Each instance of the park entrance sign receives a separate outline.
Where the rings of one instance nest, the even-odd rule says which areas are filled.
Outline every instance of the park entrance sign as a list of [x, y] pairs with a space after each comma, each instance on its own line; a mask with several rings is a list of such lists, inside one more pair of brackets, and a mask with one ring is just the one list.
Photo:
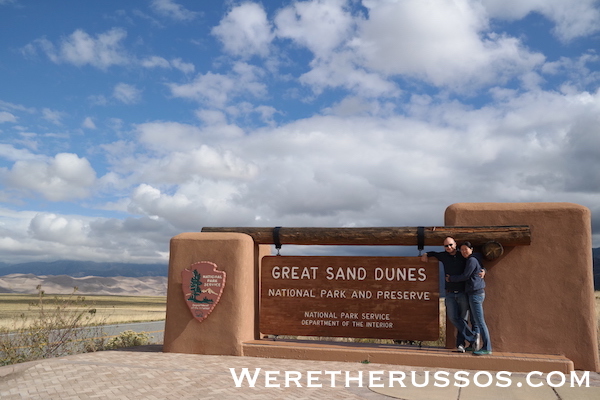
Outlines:
[[437, 259], [424, 264], [418, 257], [350, 257], [298, 256], [267, 256], [262, 258], [261, 281], [260, 331], [265, 334], [334, 337], [397, 339], [419, 341], [436, 341], [439, 337], [439, 276]]
[[[570, 203], [458, 203], [444, 210], [444, 226], [390, 227], [204, 227], [201, 232], [182, 233], [171, 239], [166, 319], [163, 352], [289, 358], [295, 359], [384, 363], [423, 367], [515, 371], [541, 371], [600, 370], [597, 341], [597, 321], [593, 291], [591, 213], [588, 208]], [[494, 352], [492, 356], [470, 357], [451, 352], [456, 343], [455, 329], [446, 329], [446, 349], [414, 352], [410, 347], [386, 344], [340, 343], [265, 338], [263, 334], [299, 336], [375, 338], [430, 340], [438, 337], [438, 284], [437, 260], [423, 264], [418, 258], [324, 258], [271, 256], [272, 246], [279, 251], [284, 246], [416, 246], [415, 250], [430, 246], [441, 246], [448, 235], [458, 242], [469, 240], [487, 259], [485, 312]], [[200, 313], [190, 312], [190, 305], [208, 305], [218, 283], [223, 289], [220, 301], [207, 318], [199, 321]], [[181, 272], [202, 261], [213, 263], [226, 275], [226, 286], [212, 270], [184, 276]]]

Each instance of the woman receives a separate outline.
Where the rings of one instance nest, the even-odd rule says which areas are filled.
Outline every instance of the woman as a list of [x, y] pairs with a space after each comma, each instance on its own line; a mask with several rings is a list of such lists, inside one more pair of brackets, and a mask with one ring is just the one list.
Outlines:
[[485, 298], [485, 283], [480, 274], [482, 267], [478, 259], [473, 256], [473, 247], [471, 243], [467, 241], [461, 244], [460, 249], [461, 254], [466, 260], [466, 265], [464, 271], [461, 275], [446, 275], [447, 282], [456, 282], [465, 281], [465, 290], [468, 296], [471, 314], [471, 322], [473, 325], [473, 332], [480, 335], [481, 341], [481, 348], [474, 348], [473, 355], [487, 355], [492, 354], [492, 348], [488, 329], [484, 319], [483, 302]]

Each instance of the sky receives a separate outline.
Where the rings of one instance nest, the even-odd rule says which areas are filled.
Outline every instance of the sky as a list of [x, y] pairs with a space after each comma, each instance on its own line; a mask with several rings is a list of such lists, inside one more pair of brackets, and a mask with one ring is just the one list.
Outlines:
[[83, 2], [79, 0], [0, 0], [0, 261], [10, 263], [67, 259], [106, 262], [162, 263], [168, 261], [169, 239], [180, 233], [221, 226], [310, 227], [441, 226], [446, 206], [462, 202], [572, 202], [592, 210], [593, 247], [600, 247], [600, 4], [598, 0], [383, 0], [243, 1], [141, 0]]

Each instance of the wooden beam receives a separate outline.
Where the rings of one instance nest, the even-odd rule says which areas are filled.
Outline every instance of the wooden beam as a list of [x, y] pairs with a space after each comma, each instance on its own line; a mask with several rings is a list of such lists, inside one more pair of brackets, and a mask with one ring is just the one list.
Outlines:
[[[281, 227], [279, 231], [279, 237], [281, 244], [294, 245], [367, 245], [371, 246], [384, 245], [400, 245], [413, 246], [417, 245], [417, 227], [370, 227], [346, 228], [285, 227]], [[474, 245], [481, 245], [489, 241], [496, 241], [505, 246], [529, 245], [531, 241], [531, 232], [529, 225], [516, 225], [512, 226], [458, 226], [424, 227], [424, 246], [441, 246], [446, 237], [451, 236], [458, 242], [468, 240]], [[256, 244], [274, 244], [273, 227], [204, 227], [201, 232], [231, 232], [244, 233], [252, 236]]]

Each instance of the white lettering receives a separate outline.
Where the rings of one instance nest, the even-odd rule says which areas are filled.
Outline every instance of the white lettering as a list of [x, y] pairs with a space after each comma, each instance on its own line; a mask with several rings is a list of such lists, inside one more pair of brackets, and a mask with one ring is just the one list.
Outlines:
[[535, 374], [536, 375], [542, 376], [542, 372], [537, 371], [533, 371], [529, 373], [528, 373], [526, 377], [526, 381], [529, 387], [538, 387], [543, 386], [543, 383], [540, 382], [540, 383], [536, 385], [531, 382], [530, 380], [531, 376]]
[[[487, 387], [491, 386], [493, 382], [493, 378], [491, 374], [487, 371], [478, 371], [474, 376], [473, 380], [476, 386], [481, 387]], [[478, 380], [478, 377], [482, 375], [485, 375], [488, 379], [488, 380], [485, 384], [481, 384]]]
[[[470, 383], [469, 378], [468, 380], [469, 373], [465, 371], [457, 371], [454, 375], [455, 383], [454, 381], [454, 386], [462, 388], [463, 387], [467, 387]], [[463, 384], [459, 384], [460, 381]]]
[[583, 382], [585, 382], [585, 387], [589, 387], [589, 371], [584, 371], [580, 381], [579, 380], [575, 371], [571, 371], [571, 378], [570, 383], [571, 381], [571, 387], [574, 387], [574, 382], [575, 380], [580, 388]]
[[[496, 386], [501, 387], [510, 387], [512, 383], [512, 380], [510, 379], [511, 373], [507, 371], [500, 371], [496, 374], [496, 378], [499, 382], [496, 383]], [[506, 382], [505, 384], [501, 384], [500, 382]], [[503, 375], [507, 375], [506, 377]]]
[[358, 371], [358, 377], [351, 377], [350, 375], [350, 371], [346, 371], [345, 378], [345, 387], [349, 387], [350, 385], [350, 381], [352, 381], [353, 380], [358, 382], [358, 387], [363, 387], [362, 384], [362, 371]]
[[426, 387], [429, 383], [429, 371], [424, 371], [425, 373], [425, 378], [423, 383], [421, 384], [417, 383], [416, 381], [416, 377], [417, 373], [415, 371], [411, 371], [411, 382], [413, 386], [418, 387]]
[[334, 273], [334, 267], [327, 267], [326, 270], [327, 276], [325, 277], [329, 280], [365, 280], [367, 275], [367, 270], [363, 267], [338, 267]]
[[313, 377], [313, 375], [319, 375], [323, 372], [319, 371], [307, 371], [307, 387], [322, 387], [322, 385], [321, 383], [315, 384], [311, 383], [316, 380], [317, 382], [319, 379], [319, 377]]
[[377, 299], [392, 300], [423, 300], [427, 301], [431, 300], [430, 292], [403, 291], [383, 291], [379, 290], [381, 291], [377, 291], [376, 296]]
[[253, 377], [251, 379], [248, 368], [242, 368], [242, 372], [238, 378], [235, 373], [235, 368], [229, 368], [236, 387], [241, 387], [242, 383], [243, 383], [244, 379], [248, 381], [250, 387], [255, 387], [256, 381], [260, 372], [261, 368], [255, 368], [255, 372]]
[[329, 374], [331, 380], [330, 387], [336, 387], [335, 384], [335, 375], [341, 375], [341, 371], [325, 371], [325, 374]]
[[277, 380], [277, 376], [270, 376], [273, 375], [279, 375], [280, 371], [265, 371], [265, 387], [280, 387], [280, 383], [273, 383], [272, 385], [271, 381], [273, 381]]
[[[301, 387], [303, 386], [299, 382], [302, 376], [302, 373], [298, 371], [285, 371], [285, 387], [290, 387], [290, 381], [294, 381], [296, 385], [296, 387]], [[293, 377], [290, 375], [294, 375]]]
[[[404, 383], [404, 378], [405, 380], [406, 376], [405, 372], [401, 371], [389, 371], [388, 378], [389, 376], [389, 387], [393, 387], [393, 382], [398, 382], [400, 385], [400, 387], [407, 387]], [[396, 375], [398, 375], [401, 377], [396, 377]]]
[[[562, 387], [566, 381], [566, 377], [562, 372], [558, 371], [553, 371], [549, 373], [548, 373], [546, 377], [546, 381], [549, 386], [554, 387]], [[552, 381], [551, 377], [557, 374], [560, 378], [560, 383], [557, 384], [553, 382]]]
[[425, 281], [427, 278], [426, 269], [422, 267], [421, 268], [409, 267], [408, 268], [402, 267], [390, 268], [386, 267], [386, 268], [377, 267], [374, 271], [374, 279], [377, 280], [398, 281]]
[[374, 383], [377, 381], [379, 382], [383, 379], [381, 377], [377, 377], [374, 375], [383, 375], [385, 371], [369, 371], [369, 387], [384, 387], [384, 383], [378, 384]]
[[[330, 387], [336, 387], [336, 378], [340, 375], [340, 380], [345, 376], [345, 388], [354, 385], [363, 388], [363, 371], [345, 371], [344, 375], [342, 371], [284, 371], [283, 375], [280, 371], [268, 371], [255, 368], [252, 374], [248, 368], [242, 368], [238, 376], [236, 368], [229, 368], [232, 377], [236, 387], [248, 386], [255, 387], [260, 374], [264, 375], [264, 387], [270, 388], [291, 387], [303, 387], [320, 388], [327, 385], [324, 381], [328, 376]], [[453, 380], [453, 385], [457, 387], [466, 387], [473, 383], [480, 388], [486, 388], [494, 384], [498, 387], [522, 386], [521, 381], [515, 385], [511, 378], [511, 372], [505, 371], [499, 371], [494, 374], [488, 371], [479, 371], [475, 372], [463, 371], [448, 372], [443, 370], [431, 371], [410, 371], [412, 387], [420, 388], [429, 386], [432, 380], [435, 387], [449, 387]], [[380, 370], [368, 372], [369, 376], [364, 378], [370, 387], [407, 387], [404, 381], [409, 372]], [[555, 388], [566, 386], [567, 381], [566, 373], [559, 371], [553, 371], [544, 375], [538, 371], [532, 371], [526, 375], [526, 384], [530, 387], [534, 388], [546, 385]], [[571, 388], [575, 385], [589, 387], [589, 371], [570, 372]]]
[[317, 277], [318, 266], [308, 267], [301, 267], [295, 266], [291, 267], [287, 266], [274, 266], [271, 271], [272, 279], [290, 279], [294, 280], [307, 279], [316, 279]]
[[[449, 372], [445, 371], [436, 371], [434, 374], [435, 381], [434, 386], [441, 387], [447, 387], [450, 385], [450, 381], [447, 377], [449, 376]], [[438, 385], [438, 381], [442, 381], [442, 383]]]

